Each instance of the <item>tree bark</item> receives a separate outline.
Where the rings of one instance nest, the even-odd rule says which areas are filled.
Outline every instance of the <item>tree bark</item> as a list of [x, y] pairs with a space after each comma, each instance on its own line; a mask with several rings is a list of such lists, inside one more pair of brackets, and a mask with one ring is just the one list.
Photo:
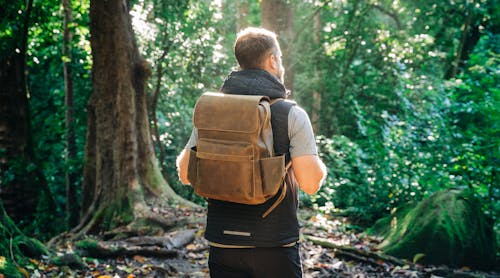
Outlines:
[[[34, 154], [31, 133], [28, 99], [28, 91], [26, 57], [29, 24], [33, 1], [29, 0], [25, 4], [15, 3], [19, 8], [10, 8], [4, 16], [8, 17], [13, 24], [17, 25], [11, 37], [2, 41], [4, 52], [0, 54], [0, 148], [0, 174], [7, 173], [13, 178], [3, 179], [5, 185], [0, 178], [0, 196], [4, 203], [5, 209], [10, 216], [17, 222], [23, 220], [28, 222], [35, 212], [38, 201], [40, 187], [37, 182], [39, 170], [33, 162]], [[23, 12], [18, 14], [18, 10]]]
[[479, 25], [474, 22], [473, 11], [471, 11], [471, 8], [468, 8], [464, 17], [464, 22], [461, 28], [461, 32], [460, 41], [457, 49], [454, 56], [448, 66], [445, 75], [445, 79], [450, 79], [455, 77], [463, 68], [466, 62], [469, 58], [470, 53], [473, 51], [475, 46], [478, 42], [480, 38], [481, 34], [479, 30]]
[[96, 0], [90, 2], [90, 22], [92, 57], [93, 91], [88, 104], [88, 123], [82, 206], [84, 214], [79, 226], [74, 229], [80, 234], [101, 232], [145, 218], [149, 217], [152, 213], [146, 203], [147, 198], [163, 198], [171, 201], [188, 203], [175, 194], [162, 177], [153, 149], [149, 127], [145, 89], [145, 83], [150, 74], [149, 64], [139, 54], [131, 24], [127, 2], [119, 0], [104, 1]]
[[278, 34], [278, 39], [282, 50], [283, 58], [283, 63], [285, 70], [285, 86], [292, 91], [294, 82], [294, 72], [293, 68], [294, 62], [293, 44], [295, 39], [295, 29], [294, 23], [295, 11], [292, 5], [285, 0], [261, 0], [261, 26]]
[[78, 204], [76, 196], [76, 186], [77, 176], [70, 164], [73, 164], [76, 158], [76, 150], [74, 118], [74, 99], [73, 78], [71, 65], [72, 57], [72, 33], [69, 27], [72, 21], [72, 9], [70, 0], [62, 0], [63, 11], [64, 15], [63, 24], [63, 45], [62, 49], [63, 61], [63, 67], [65, 90], [65, 116], [66, 138], [66, 155], [65, 159], [68, 166], [65, 174], [66, 184], [66, 216], [68, 220], [68, 226], [73, 227], [78, 224], [79, 212]]
[[166, 48], [161, 56], [157, 61], [156, 74], [156, 79], [155, 90], [151, 98], [149, 112], [152, 119], [152, 125], [154, 136], [153, 141], [156, 145], [159, 151], [159, 158], [161, 170], [163, 177], [170, 183], [168, 176], [167, 170], [165, 166], [166, 156], [166, 152], [164, 147], [160, 139], [160, 134], [158, 125], [158, 121], [156, 113], [161, 89], [161, 82], [163, 74], [163, 61], [170, 47], [170, 43]]
[[236, 22], [236, 31], [238, 32], [243, 29], [249, 26], [249, 20], [248, 18], [250, 14], [250, 7], [249, 0], [237, 0], [236, 2], [237, 7]]
[[[315, 89], [313, 92], [313, 100], [312, 119], [311, 117], [313, 129], [316, 134], [318, 134], [320, 129], [320, 121], [321, 101], [322, 97], [321, 94], [320, 87], [322, 76], [320, 76], [320, 72], [318, 68], [318, 63], [320, 59], [319, 54], [323, 52], [316, 51], [314, 58], [315, 61], [314, 66], [314, 71]], [[315, 49], [321, 49], [321, 43], [320, 39], [321, 33], [321, 16], [320, 12], [314, 14], [313, 19], [313, 43]]]

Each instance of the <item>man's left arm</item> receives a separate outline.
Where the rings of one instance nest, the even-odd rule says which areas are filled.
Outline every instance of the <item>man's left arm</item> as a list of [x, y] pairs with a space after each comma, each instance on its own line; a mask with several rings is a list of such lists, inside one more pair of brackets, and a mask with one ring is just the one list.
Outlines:
[[327, 172], [326, 167], [317, 154], [317, 149], [311, 123], [307, 114], [301, 107], [294, 106], [290, 112], [289, 117], [289, 127], [290, 151], [294, 175], [301, 189], [308, 194], [313, 194], [318, 191], [326, 177]]
[[179, 155], [176, 160], [176, 165], [179, 179], [183, 185], [189, 185], [190, 183], [188, 179], [188, 175], [189, 153], [189, 149], [195, 146], [198, 138], [198, 134], [196, 128], [193, 128], [190, 138], [186, 145]]
[[188, 172], [189, 156], [189, 152], [187, 149], [183, 149], [179, 155], [176, 160], [176, 165], [179, 179], [183, 185], [189, 185], [190, 183], [188, 179]]

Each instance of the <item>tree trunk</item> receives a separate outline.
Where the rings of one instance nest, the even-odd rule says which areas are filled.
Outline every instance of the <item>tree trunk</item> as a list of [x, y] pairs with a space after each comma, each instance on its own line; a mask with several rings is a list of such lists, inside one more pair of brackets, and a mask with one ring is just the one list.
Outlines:
[[293, 67], [294, 63], [294, 54], [292, 50], [295, 37], [294, 19], [295, 11], [292, 5], [285, 0], [261, 0], [261, 19], [262, 27], [272, 31], [278, 34], [278, 38], [282, 50], [283, 58], [283, 64], [285, 68], [285, 85], [289, 90], [293, 91], [294, 75]]
[[[313, 95], [312, 124], [315, 134], [318, 134], [320, 129], [320, 122], [321, 100], [322, 98], [320, 90], [321, 79], [320, 72], [318, 68], [319, 57], [322, 52], [316, 50], [314, 57], [315, 62], [314, 65], [314, 79], [316, 84], [314, 84], [315, 90], [313, 91]], [[313, 43], [315, 49], [321, 49], [321, 43], [320, 39], [321, 33], [321, 13], [318, 11], [313, 18]]]
[[153, 149], [149, 127], [145, 90], [145, 83], [150, 74], [149, 64], [139, 54], [131, 24], [128, 5], [125, 1], [115, 0], [102, 1], [95, 0], [90, 2], [90, 25], [93, 62], [92, 68], [93, 78], [93, 91], [88, 104], [88, 122], [82, 205], [84, 216], [75, 231], [82, 233], [104, 231], [142, 219], [151, 217], [152, 213], [145, 201], [150, 197], [160, 197], [166, 200], [188, 203], [175, 194], [162, 177]]
[[[62, 49], [63, 61], [63, 66], [65, 89], [65, 116], [66, 138], [66, 165], [71, 166], [74, 162], [76, 158], [76, 151], [74, 119], [74, 101], [73, 78], [71, 65], [72, 57], [72, 49], [71, 45], [72, 39], [72, 33], [68, 25], [72, 22], [72, 9], [70, 0], [62, 0], [63, 12], [64, 12], [63, 27], [63, 45]], [[68, 221], [68, 226], [73, 227], [78, 224], [79, 212], [78, 204], [76, 196], [76, 186], [77, 176], [73, 167], [68, 167], [65, 174], [66, 182], [66, 214]]]
[[[4, 203], [5, 209], [16, 222], [30, 220], [34, 213], [38, 202], [39, 190], [37, 179], [39, 169], [34, 167], [33, 158], [34, 154], [31, 133], [28, 100], [28, 92], [26, 58], [26, 52], [29, 22], [33, 1], [31, 0], [25, 3], [19, 0], [16, 8], [10, 7], [5, 15], [15, 26], [11, 36], [2, 41], [4, 51], [0, 55], [0, 81], [1, 87], [0, 96], [0, 173], [3, 177], [0, 181], [0, 196]], [[18, 10], [23, 12], [18, 14]]]
[[478, 24], [474, 22], [475, 20], [474, 16], [472, 11], [468, 8], [464, 17], [464, 22], [461, 27], [462, 33], [461, 31], [460, 41], [458, 47], [454, 56], [448, 66], [445, 75], [445, 79], [450, 79], [455, 77], [463, 68], [465, 63], [469, 58], [470, 53], [473, 51], [475, 46], [479, 40], [481, 35]]
[[250, 8], [249, 0], [237, 0], [236, 2], [237, 7], [236, 22], [236, 31], [238, 32], [243, 29], [249, 26], [249, 22]]
[[161, 56], [157, 61], [156, 74], [156, 78], [155, 91], [151, 97], [149, 109], [150, 115], [152, 119], [152, 126], [154, 135], [153, 142], [159, 150], [159, 158], [161, 170], [163, 177], [169, 182], [170, 182], [165, 164], [166, 158], [166, 152], [162, 142], [160, 139], [160, 134], [158, 125], [158, 121], [156, 113], [161, 89], [161, 82], [163, 74], [163, 61], [169, 49], [171, 44], [166, 47], [166, 48]]

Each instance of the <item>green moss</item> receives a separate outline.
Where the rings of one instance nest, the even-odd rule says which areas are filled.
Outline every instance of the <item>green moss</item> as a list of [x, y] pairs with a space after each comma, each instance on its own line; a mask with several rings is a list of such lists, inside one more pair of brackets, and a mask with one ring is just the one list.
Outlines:
[[125, 225], [131, 222], [134, 218], [133, 211], [129, 202], [128, 198], [122, 198], [124, 199], [113, 202], [109, 202], [101, 205], [100, 209], [94, 214], [92, 222], [94, 223], [93, 231], [108, 231], [120, 226]]
[[93, 239], [83, 239], [85, 240], [80, 240], [75, 243], [76, 247], [80, 249], [96, 249], [98, 245], [98, 241]]
[[387, 237], [391, 231], [391, 227], [398, 223], [394, 220], [400, 219], [405, 216], [408, 212], [415, 204], [409, 203], [397, 208], [392, 210], [390, 215], [386, 217], [380, 219], [371, 227], [365, 232], [369, 235]]
[[51, 258], [51, 263], [58, 266], [68, 266], [72, 268], [75, 268], [80, 269], [86, 266], [85, 265], [85, 264], [80, 256], [74, 253], [69, 253], [59, 256]]
[[161, 195], [161, 197], [166, 199], [169, 203], [174, 205], [179, 204], [192, 207], [196, 207], [197, 205], [183, 198], [177, 194], [167, 182], [164, 178], [159, 167], [157, 160], [154, 160], [154, 162], [148, 164], [146, 168], [145, 181], [157, 194]]
[[40, 256], [49, 254], [49, 252], [45, 245], [37, 239], [25, 237], [26, 236], [21, 236], [16, 240], [19, 248], [25, 256], [33, 258], [41, 257]]
[[386, 238], [379, 246], [385, 253], [395, 256], [412, 260], [416, 254], [425, 254], [421, 262], [433, 264], [445, 264], [453, 266], [489, 267], [493, 265], [495, 260], [495, 242], [492, 225], [481, 212], [479, 203], [469, 191], [452, 189], [439, 192], [417, 204], [414, 208], [403, 213], [391, 215], [390, 220], [386, 219], [381, 220], [372, 228], [372, 233], [378, 232]]
[[[148, 163], [146, 169], [146, 183], [154, 190], [158, 192], [163, 191], [168, 191], [164, 193], [168, 193], [167, 194], [173, 193], [175, 194], [168, 185], [165, 180], [163, 176], [156, 160], [154, 160], [155, 162]], [[169, 190], [170, 188], [171, 192]]]

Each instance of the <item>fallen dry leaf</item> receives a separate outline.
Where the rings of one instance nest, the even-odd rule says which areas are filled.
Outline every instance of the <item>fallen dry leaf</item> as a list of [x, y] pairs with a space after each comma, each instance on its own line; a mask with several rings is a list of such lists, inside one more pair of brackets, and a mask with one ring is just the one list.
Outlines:
[[188, 244], [186, 247], [186, 249], [191, 251], [196, 249], [196, 248], [195, 244]]
[[138, 262], [143, 263], [146, 261], [146, 258], [142, 256], [138, 255], [134, 255], [136, 256], [133, 256], [133, 259]]

